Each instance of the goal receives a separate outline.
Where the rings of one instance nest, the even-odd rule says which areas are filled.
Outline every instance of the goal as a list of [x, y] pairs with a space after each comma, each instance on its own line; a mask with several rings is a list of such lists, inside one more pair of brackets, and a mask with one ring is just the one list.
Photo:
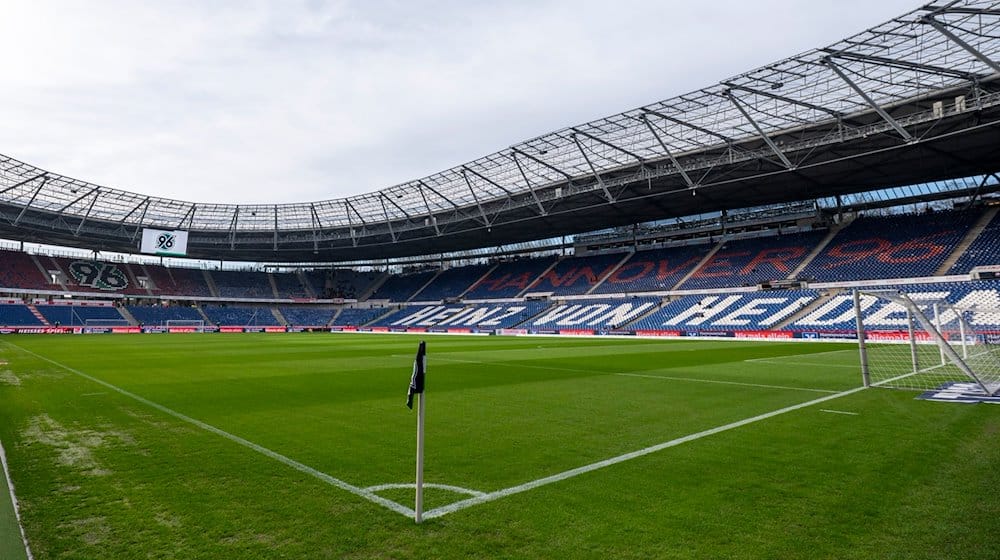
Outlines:
[[205, 324], [204, 320], [167, 320], [163, 325], [169, 328], [172, 327], [183, 327], [199, 329], [199, 330], [204, 328]]
[[959, 307], [933, 293], [909, 293], [899, 290], [854, 291], [854, 305], [863, 379], [866, 386], [928, 391], [943, 389], [955, 383], [972, 383], [988, 395], [1000, 395], [1000, 309], [992, 305], [963, 301], [965, 305]]
[[132, 325], [127, 319], [84, 319], [84, 327], [96, 328], [117, 327], [127, 327]]

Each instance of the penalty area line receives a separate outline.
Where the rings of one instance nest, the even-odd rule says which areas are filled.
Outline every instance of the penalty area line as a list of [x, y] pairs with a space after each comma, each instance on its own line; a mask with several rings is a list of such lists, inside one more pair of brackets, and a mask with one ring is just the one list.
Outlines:
[[72, 373], [146, 405], [166, 414], [250, 449], [303, 473], [362, 498], [408, 517], [414, 517], [414, 510], [398, 503], [379, 496], [373, 492], [350, 484], [260, 445], [188, 416], [78, 370], [4, 340], [5, 344]]
[[614, 375], [642, 378], [658, 379], [689, 382], [709, 383], [774, 389], [791, 390], [833, 394], [839, 391], [831, 390], [788, 386], [762, 384], [717, 380], [667, 376], [626, 373], [618, 373]]
[[857, 393], [866, 389], [865, 387], [858, 387], [787, 407], [688, 435], [655, 445], [542, 478], [519, 485], [499, 490], [463, 500], [425, 512], [424, 519], [433, 519], [477, 505], [520, 493], [641, 457], [672, 447], [771, 418], [777, 416]]

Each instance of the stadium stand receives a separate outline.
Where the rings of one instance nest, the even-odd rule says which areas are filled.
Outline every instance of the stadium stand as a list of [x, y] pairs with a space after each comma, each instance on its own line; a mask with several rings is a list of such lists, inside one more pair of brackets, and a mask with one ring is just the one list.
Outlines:
[[344, 308], [333, 320], [333, 324], [339, 326], [362, 326], [367, 324], [383, 315], [387, 314], [391, 310], [384, 308], [373, 308], [369, 309], [361, 308]]
[[462, 294], [493, 267], [490, 265], [472, 265], [448, 269], [443, 271], [433, 279], [434, 280], [418, 293], [411, 298], [418, 301], [440, 301], [447, 297], [457, 297]]
[[716, 331], [764, 330], [772, 327], [805, 307], [820, 295], [816, 290], [782, 290], [736, 294], [691, 295], [678, 297], [666, 304], [658, 311], [629, 326], [632, 330], [670, 330], [674, 329]]
[[327, 286], [330, 270], [306, 270], [301, 273], [303, 277], [317, 298], [330, 298], [330, 291]]
[[410, 300], [418, 290], [420, 290], [438, 272], [435, 270], [414, 273], [397, 275], [390, 276], [377, 290], [376, 289], [368, 299], [384, 300], [382, 299], [398, 302], [404, 302]]
[[0, 325], [5, 326], [42, 326], [43, 324], [29, 309], [26, 305], [16, 304], [0, 304]]
[[684, 282], [680, 289], [702, 289], [756, 285], [762, 282], [785, 279], [803, 261], [827, 233], [821, 232], [810, 232], [790, 235], [728, 241]]
[[156, 287], [155, 293], [171, 296], [195, 297], [210, 297], [211, 293], [204, 276], [204, 271], [198, 269], [178, 268], [169, 268], [157, 265], [144, 265], [150, 278]]
[[50, 305], [37, 305], [36, 308], [46, 319], [51, 324], [65, 326], [85, 326], [88, 320], [106, 320], [127, 321], [115, 307], [97, 307]]
[[381, 275], [381, 273], [374, 271], [357, 271], [342, 268], [340, 269], [335, 269], [332, 274], [332, 285], [329, 297], [335, 298], [354, 299], [360, 299]]
[[258, 306], [228, 306], [206, 305], [201, 308], [212, 323], [221, 326], [280, 326], [279, 322], [268, 307]]
[[496, 329], [511, 328], [522, 324], [552, 305], [547, 302], [524, 302], [513, 304], [482, 304], [463, 307], [449, 307], [445, 317], [435, 321], [433, 326], [437, 327], [458, 328]]
[[52, 262], [63, 274], [63, 282], [68, 290], [75, 292], [102, 293], [117, 293], [129, 295], [146, 295], [146, 290], [137, 284], [127, 264], [96, 261], [88, 259], [72, 259], [61, 257], [49, 257], [47, 262]]
[[950, 211], [919, 215], [896, 215], [859, 218], [837, 234], [825, 249], [799, 274], [799, 278], [821, 281], [842, 281], [932, 276], [961, 240], [978, 216], [975, 212]]
[[309, 294], [303, 285], [297, 273], [293, 272], [285, 272], [281, 273], [277, 272], [270, 275], [277, 290], [277, 297], [284, 299], [304, 299], [309, 297]]
[[975, 266], [990, 265], [1000, 265], [1000, 213], [997, 213], [975, 240], [963, 253], [949, 270], [949, 274], [956, 274], [969, 273]]
[[500, 263], [486, 276], [477, 282], [466, 294], [465, 298], [470, 300], [481, 299], [511, 298], [516, 296], [522, 292], [555, 262], [556, 257], [543, 257], [531, 259], [522, 259]]
[[[933, 301], [943, 299], [959, 308], [976, 308], [970, 314], [970, 323], [975, 327], [989, 330], [1000, 329], [1000, 285], [1000, 281], [947, 282], [902, 286], [881, 286], [877, 289], [901, 289], [932, 318], [933, 314], [931, 307]], [[787, 329], [794, 331], [811, 331], [854, 332], [856, 327], [852, 292], [845, 290], [794, 322]], [[866, 327], [870, 329], [900, 330], [906, 328], [906, 314], [904, 309], [896, 304], [869, 296], [862, 295], [861, 301], [862, 315]]]
[[626, 255], [625, 253], [615, 253], [611, 254], [565, 258], [527, 288], [526, 293], [539, 292], [550, 292], [556, 295], [573, 295], [584, 294], [592, 288], [603, 278], [609, 274]]
[[267, 273], [254, 271], [215, 270], [210, 273], [217, 288], [220, 297], [227, 298], [239, 298], [268, 299], [275, 298]]
[[371, 325], [392, 328], [429, 328], [433, 327], [448, 328], [475, 328], [489, 330], [501, 328], [511, 328], [529, 319], [549, 306], [549, 302], [523, 302], [525, 303], [481, 304], [471, 306], [455, 305], [443, 305], [409, 306], [380, 319]]
[[50, 290], [59, 288], [49, 283], [49, 279], [44, 276], [29, 254], [21, 252], [0, 250], [0, 286], [10, 288], [30, 290]]
[[634, 253], [630, 259], [612, 273], [593, 293], [597, 294], [652, 292], [670, 290], [689, 272], [698, 264], [711, 249], [711, 245], [688, 246], [641, 251]]
[[659, 298], [642, 298], [637, 297], [621, 299], [578, 300], [551, 307], [530, 321], [527, 326], [534, 329], [572, 330], [577, 329], [606, 330], [616, 330], [624, 327], [638, 318], [654, 310], [660, 302]]
[[187, 306], [125, 306], [128, 311], [141, 325], [160, 326], [164, 325], [169, 321], [200, 321], [205, 319], [195, 308]]
[[299, 306], [281, 306], [279, 311], [289, 325], [300, 326], [324, 326], [329, 324], [337, 309], [331, 307]]

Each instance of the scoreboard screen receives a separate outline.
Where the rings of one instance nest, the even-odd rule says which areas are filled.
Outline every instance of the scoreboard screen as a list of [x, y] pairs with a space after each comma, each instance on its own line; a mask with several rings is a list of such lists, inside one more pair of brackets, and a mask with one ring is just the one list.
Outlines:
[[181, 230], [167, 230], [143, 229], [140, 251], [144, 253], [159, 255], [174, 256], [182, 256], [186, 255], [188, 236], [188, 232]]

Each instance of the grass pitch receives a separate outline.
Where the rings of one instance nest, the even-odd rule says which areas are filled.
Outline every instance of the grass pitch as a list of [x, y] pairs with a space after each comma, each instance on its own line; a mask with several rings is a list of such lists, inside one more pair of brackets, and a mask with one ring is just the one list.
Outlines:
[[29, 540], [36, 558], [604, 558], [1000, 558], [1000, 499], [994, 487], [1000, 470], [1000, 406], [945, 404], [914, 400], [914, 393], [885, 390], [850, 391], [861, 385], [854, 345], [545, 338], [428, 337], [427, 408], [426, 507], [432, 518], [418, 527], [403, 514], [413, 501], [414, 415], [403, 405], [417, 337], [397, 335], [212, 335], [7, 337], [0, 344], [0, 427]]

